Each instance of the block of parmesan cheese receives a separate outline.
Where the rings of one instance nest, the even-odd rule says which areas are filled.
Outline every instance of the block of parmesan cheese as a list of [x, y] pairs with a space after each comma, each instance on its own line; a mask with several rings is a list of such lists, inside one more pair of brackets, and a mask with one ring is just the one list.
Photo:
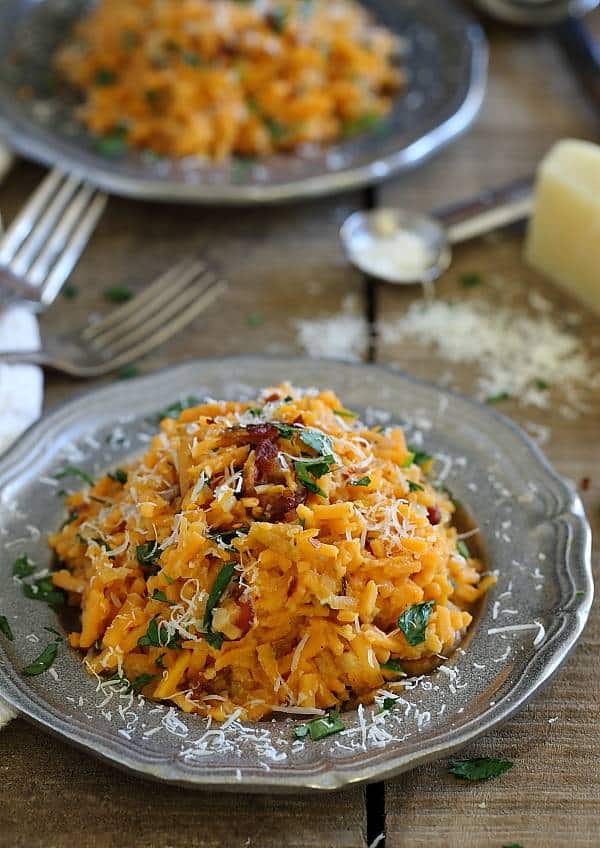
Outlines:
[[529, 224], [525, 249], [525, 259], [529, 264], [576, 297], [587, 306], [600, 313], [600, 146], [586, 141], [567, 139], [556, 144], [542, 162], [537, 173], [533, 213]]

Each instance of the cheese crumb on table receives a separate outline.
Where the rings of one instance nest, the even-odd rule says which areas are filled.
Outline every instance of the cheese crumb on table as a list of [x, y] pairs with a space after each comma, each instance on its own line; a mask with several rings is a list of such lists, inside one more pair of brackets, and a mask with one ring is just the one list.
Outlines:
[[538, 171], [533, 212], [529, 226], [525, 250], [526, 261], [537, 270], [543, 273], [586, 305], [600, 313], [600, 146], [586, 141], [567, 139], [556, 144], [542, 162]]

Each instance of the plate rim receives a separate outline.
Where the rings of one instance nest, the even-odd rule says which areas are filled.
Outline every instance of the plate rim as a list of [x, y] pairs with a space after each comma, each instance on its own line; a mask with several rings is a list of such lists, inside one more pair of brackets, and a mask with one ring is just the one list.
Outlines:
[[3, 112], [3, 98], [0, 98], [0, 136], [19, 155], [51, 168], [58, 167], [110, 194], [146, 201], [184, 204], [246, 206], [260, 203], [275, 204], [342, 193], [381, 183], [392, 177], [417, 167], [464, 133], [477, 117], [484, 101], [487, 85], [489, 50], [484, 30], [474, 17], [452, 0], [447, 1], [455, 16], [463, 21], [464, 34], [471, 51], [468, 87], [457, 110], [416, 139], [392, 153], [377, 158], [367, 164], [272, 185], [256, 183], [249, 185], [211, 185], [132, 177], [113, 173], [101, 165], [101, 156], [90, 156], [83, 150], [74, 158], [58, 146], [50, 147], [43, 138], [21, 131]]
[[[385, 364], [326, 359], [325, 363], [353, 369], [384, 372], [407, 382], [456, 398], [497, 421], [528, 449], [540, 469], [554, 484], [562, 496], [560, 518], [569, 517], [570, 545], [566, 547], [563, 567], [585, 594], [575, 597], [569, 608], [559, 610], [562, 618], [562, 641], [556, 645], [556, 636], [541, 649], [549, 652], [540, 670], [535, 672], [518, 698], [503, 696], [497, 704], [474, 717], [460, 728], [448, 730], [413, 752], [397, 754], [383, 763], [378, 760], [386, 754], [383, 748], [375, 761], [364, 765], [330, 768], [322, 761], [284, 777], [254, 775], [246, 781], [224, 774], [213, 775], [205, 770], [182, 772], [174, 760], [153, 763], [133, 749], [115, 749], [94, 731], [71, 730], [68, 720], [43, 704], [34, 691], [19, 688], [5, 670], [5, 663], [0, 662], [0, 696], [25, 718], [53, 735], [66, 740], [81, 750], [132, 774], [194, 789], [254, 792], [274, 791], [287, 793], [316, 791], [333, 791], [378, 780], [385, 780], [417, 766], [453, 753], [509, 718], [547, 685], [574, 648], [586, 624], [591, 607], [594, 590], [591, 557], [591, 530], [578, 494], [565, 478], [559, 475], [537, 444], [511, 419], [459, 392], [443, 388]], [[19, 454], [26, 453], [46, 429], [59, 422], [90, 396], [99, 398], [117, 395], [123, 390], [123, 382], [85, 391], [57, 405], [29, 428], [16, 444], [0, 459], [0, 482], [3, 486], [19, 478]], [[147, 386], [179, 372], [201, 371], [202, 364], [222, 365], [244, 360], [276, 363], [283, 368], [291, 362], [315, 365], [316, 360], [304, 357], [251, 354], [247, 356], [235, 355], [190, 360], [128, 381], [125, 385]], [[580, 552], [569, 560], [569, 548]], [[15, 465], [18, 474], [10, 474]]]

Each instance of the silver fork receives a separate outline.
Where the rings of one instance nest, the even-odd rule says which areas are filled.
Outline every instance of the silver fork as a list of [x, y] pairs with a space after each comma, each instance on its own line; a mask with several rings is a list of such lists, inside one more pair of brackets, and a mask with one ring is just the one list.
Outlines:
[[106, 205], [107, 196], [75, 177], [55, 169], [50, 172], [0, 239], [0, 301], [26, 300], [36, 310], [44, 309], [53, 302], [83, 251]]
[[29, 363], [38, 364], [69, 375], [83, 378], [100, 376], [121, 367], [146, 354], [179, 332], [226, 290], [226, 283], [201, 260], [191, 258], [183, 261], [159, 277], [140, 294], [99, 321], [80, 331], [49, 339], [43, 345], [42, 350], [29, 352], [0, 352], [0, 363]]

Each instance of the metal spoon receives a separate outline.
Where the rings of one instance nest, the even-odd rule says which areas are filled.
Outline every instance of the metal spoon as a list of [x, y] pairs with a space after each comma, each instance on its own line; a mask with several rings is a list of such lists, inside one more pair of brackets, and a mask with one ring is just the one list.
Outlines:
[[351, 263], [365, 274], [396, 285], [427, 284], [438, 278], [450, 265], [453, 245], [490, 232], [528, 217], [531, 211], [533, 199], [533, 179], [525, 179], [496, 190], [486, 191], [471, 200], [424, 215], [406, 209], [379, 208], [369, 211], [357, 211], [347, 218], [340, 230], [340, 235], [345, 252]]

